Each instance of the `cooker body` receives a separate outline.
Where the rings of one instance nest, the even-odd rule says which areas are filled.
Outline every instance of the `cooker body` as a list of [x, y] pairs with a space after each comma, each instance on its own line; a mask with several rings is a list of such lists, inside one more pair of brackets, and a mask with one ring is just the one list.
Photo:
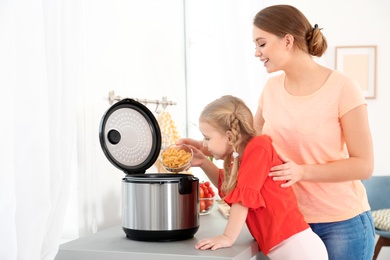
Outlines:
[[199, 186], [199, 182], [197, 178], [187, 174], [144, 174], [125, 177], [122, 182], [122, 226], [125, 232], [128, 237], [137, 240], [149, 240], [153, 241], [170, 240], [178, 240], [190, 238], [196, 233], [199, 227], [199, 196], [198, 192]]

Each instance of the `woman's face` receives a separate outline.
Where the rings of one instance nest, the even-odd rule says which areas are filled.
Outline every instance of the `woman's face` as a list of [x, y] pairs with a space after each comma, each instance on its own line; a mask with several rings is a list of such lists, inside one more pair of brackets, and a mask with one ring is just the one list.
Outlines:
[[229, 139], [227, 134], [223, 134], [211, 125], [205, 122], [200, 122], [199, 126], [200, 130], [204, 137], [203, 144], [203, 146], [207, 148], [216, 160], [220, 159], [224, 159], [227, 155], [232, 153], [233, 151], [232, 147], [230, 144]]
[[285, 37], [281, 38], [275, 35], [262, 30], [255, 26], [253, 26], [253, 41], [256, 46], [255, 57], [258, 57], [263, 64], [269, 74], [276, 71], [283, 70], [288, 57], [289, 53], [288, 39]]

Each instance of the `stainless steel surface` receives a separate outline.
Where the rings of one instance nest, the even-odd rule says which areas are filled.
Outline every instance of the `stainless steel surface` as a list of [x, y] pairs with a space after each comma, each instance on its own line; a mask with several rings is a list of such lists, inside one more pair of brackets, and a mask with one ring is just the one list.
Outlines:
[[123, 181], [122, 184], [122, 226], [125, 228], [139, 230], [163, 230], [165, 231], [192, 228], [199, 225], [199, 215], [198, 210], [199, 206], [198, 193], [198, 181], [191, 181], [192, 188], [192, 192], [188, 194], [179, 194], [179, 182], [168, 182], [160, 181], [154, 179], [151, 183], [134, 183]]

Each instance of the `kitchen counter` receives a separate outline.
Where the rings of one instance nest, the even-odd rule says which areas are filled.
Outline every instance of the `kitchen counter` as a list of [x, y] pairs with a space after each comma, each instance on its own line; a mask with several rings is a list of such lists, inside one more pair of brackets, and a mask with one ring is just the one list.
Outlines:
[[260, 252], [257, 244], [245, 226], [233, 247], [221, 249], [215, 251], [207, 250], [196, 250], [194, 247], [197, 241], [207, 237], [211, 237], [222, 233], [226, 225], [227, 221], [218, 210], [215, 204], [209, 215], [200, 216], [200, 226], [198, 231], [193, 238], [179, 241], [163, 242], [148, 242], [136, 241], [128, 239], [120, 226], [113, 227], [82, 238], [65, 243], [61, 245], [55, 260], [88, 260], [92, 259], [97, 260], [124, 260], [135, 259], [150, 260], [193, 259], [244, 260], [252, 259], [264, 260], [269, 259]]

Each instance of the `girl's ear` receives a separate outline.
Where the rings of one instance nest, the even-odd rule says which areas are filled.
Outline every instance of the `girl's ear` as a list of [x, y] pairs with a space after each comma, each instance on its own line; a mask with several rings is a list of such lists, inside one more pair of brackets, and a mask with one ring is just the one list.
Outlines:
[[230, 131], [226, 131], [226, 137], [227, 135], [229, 145], [233, 145], [232, 139], [233, 133]]

